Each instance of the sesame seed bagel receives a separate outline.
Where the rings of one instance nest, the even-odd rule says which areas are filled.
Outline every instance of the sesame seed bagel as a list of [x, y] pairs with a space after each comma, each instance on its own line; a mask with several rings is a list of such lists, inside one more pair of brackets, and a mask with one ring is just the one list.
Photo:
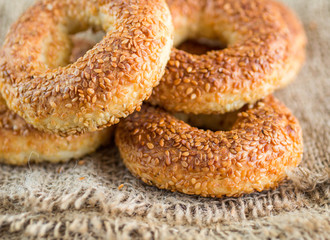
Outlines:
[[[21, 116], [29, 123], [40, 129], [60, 134], [64, 136], [92, 131], [112, 125], [118, 122], [120, 118], [125, 117], [140, 107], [142, 103], [151, 93], [154, 86], [158, 84], [170, 55], [172, 45], [173, 29], [170, 12], [164, 0], [44, 0], [38, 2], [26, 11], [10, 29], [0, 53], [0, 84], [1, 92], [9, 108]], [[102, 30], [106, 33], [105, 37], [83, 56], [68, 66], [72, 46], [70, 35], [85, 30], [91, 27], [96, 30]]]
[[79, 136], [73, 136], [63, 137], [53, 134], [43, 132], [36, 129], [31, 125], [26, 123], [21, 117], [9, 110], [5, 104], [3, 99], [0, 96], [0, 163], [3, 163], [17, 165], [22, 165], [28, 162], [50, 162], [54, 163], [67, 161], [73, 158], [78, 158], [93, 152], [100, 146], [109, 142], [113, 131], [113, 127], [90, 133], [86, 133]]
[[303, 148], [302, 133], [300, 126], [297, 120], [285, 106], [273, 97], [270, 96], [252, 105], [248, 106], [239, 113], [236, 121], [230, 131], [216, 131], [204, 130], [193, 127], [162, 110], [153, 107], [143, 106], [141, 112], [137, 112], [120, 122], [116, 129], [115, 140], [125, 164], [132, 173], [142, 179], [145, 183], [154, 185], [162, 189], [204, 196], [218, 197], [225, 196], [237, 196], [255, 191], [260, 191], [277, 186], [279, 182], [285, 178], [286, 173], [298, 165], [301, 161]]
[[221, 43], [228, 46], [221, 50], [211, 51], [201, 55], [196, 55], [177, 49], [173, 49], [163, 78], [159, 85], [155, 88], [149, 101], [154, 105], [159, 105], [170, 111], [181, 111], [187, 113], [201, 114], [222, 113], [239, 109], [246, 103], [252, 103], [270, 94], [276, 89], [284, 86], [292, 80], [301, 67], [305, 57], [306, 38], [303, 27], [295, 15], [287, 8], [278, 2], [269, 0], [167, 0], [171, 11], [175, 30], [174, 41], [176, 46], [189, 39]]

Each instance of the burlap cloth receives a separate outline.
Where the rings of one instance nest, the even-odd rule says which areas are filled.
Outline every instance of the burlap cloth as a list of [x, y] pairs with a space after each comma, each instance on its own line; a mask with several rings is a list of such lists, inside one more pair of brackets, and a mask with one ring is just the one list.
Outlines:
[[[288, 0], [287, 4], [297, 12], [304, 24], [309, 40], [307, 62], [295, 82], [286, 88], [277, 92], [277, 97], [286, 103], [301, 122], [304, 135], [304, 157], [301, 166], [277, 189], [249, 195], [239, 198], [212, 199], [173, 193], [148, 186], [133, 177], [124, 167], [115, 147], [104, 149], [84, 158], [85, 162], [72, 161], [68, 163], [55, 165], [31, 165], [23, 167], [15, 167], [0, 165], [0, 238], [78, 238], [155, 239], [241, 239], [271, 238], [294, 239], [330, 239], [329, 185], [330, 130], [330, 0]], [[32, 1], [28, 0], [0, 0], [0, 44], [9, 26]], [[120, 184], [124, 184], [124, 188], [118, 189]]]

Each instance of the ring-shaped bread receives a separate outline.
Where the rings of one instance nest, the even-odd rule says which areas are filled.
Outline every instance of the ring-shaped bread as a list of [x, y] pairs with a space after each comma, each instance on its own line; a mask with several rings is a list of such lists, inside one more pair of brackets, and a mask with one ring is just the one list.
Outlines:
[[277, 186], [279, 182], [285, 178], [286, 174], [300, 163], [303, 151], [302, 132], [298, 121], [286, 107], [273, 97], [270, 96], [252, 105], [248, 106], [240, 112], [230, 131], [213, 131], [200, 129], [193, 127], [162, 110], [148, 106], [144, 106], [141, 111], [133, 114], [119, 123], [116, 129], [115, 139], [124, 163], [131, 172], [145, 182], [163, 189], [191, 194], [216, 197], [227, 196], [237, 196], [255, 191], [260, 191]]
[[163, 79], [155, 89], [149, 100], [154, 105], [159, 105], [170, 111], [200, 114], [223, 113], [238, 109], [247, 103], [252, 103], [270, 94], [276, 89], [284, 86], [293, 80], [301, 66], [305, 57], [305, 49], [306, 39], [303, 27], [295, 15], [289, 9], [278, 2], [270, 0], [167, 0], [172, 15], [174, 26], [175, 47], [188, 39], [207, 40], [212, 43], [217, 42], [228, 45], [225, 49], [208, 52], [202, 55], [197, 55], [173, 48]]
[[[142, 103], [151, 93], [154, 86], [158, 84], [170, 55], [172, 45], [173, 29], [170, 13], [165, 0], [42, 0], [27, 10], [10, 29], [0, 53], [0, 84], [1, 92], [9, 108], [21, 116], [29, 123], [40, 129], [46, 130], [63, 135], [69, 135], [92, 131], [117, 123], [121, 117], [125, 117], [139, 107]], [[85, 30], [91, 27], [97, 30], [102, 30], [106, 33], [105, 37], [82, 57], [72, 64], [68, 65], [71, 49], [70, 35]]]
[[102, 145], [105, 145], [109, 143], [113, 134], [113, 127], [106, 128], [99, 131], [84, 134], [77, 136], [71, 136], [63, 137], [50, 133], [46, 133], [36, 129], [31, 125], [26, 123], [20, 116], [9, 110], [5, 104], [3, 99], [0, 96], [0, 163], [19, 165], [27, 164], [29, 162], [34, 162], [38, 163], [43, 162], [50, 162], [55, 163], [67, 161], [71, 159], [76, 159], [93, 152]]

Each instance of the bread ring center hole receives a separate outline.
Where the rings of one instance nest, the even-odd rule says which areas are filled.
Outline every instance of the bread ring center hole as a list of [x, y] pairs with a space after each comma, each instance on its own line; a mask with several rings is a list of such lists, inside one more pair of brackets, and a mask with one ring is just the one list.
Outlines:
[[89, 29], [89, 30], [75, 34], [70, 36], [72, 41], [72, 49], [70, 57], [70, 63], [77, 61], [80, 57], [84, 56], [87, 51], [93, 48], [95, 44], [101, 41], [105, 34], [103, 31], [98, 31], [96, 32], [91, 29]]
[[215, 131], [229, 131], [233, 128], [232, 127], [237, 119], [238, 115], [237, 115], [239, 111], [235, 111], [233, 112], [229, 112], [224, 114], [210, 115], [201, 114], [199, 115], [189, 114], [179, 113], [175, 113], [174, 116], [192, 126], [201, 129]]
[[227, 44], [218, 41], [202, 38], [200, 39], [189, 39], [180, 44], [177, 48], [186, 52], [197, 55], [202, 55], [207, 53], [207, 52], [225, 49], [227, 46]]

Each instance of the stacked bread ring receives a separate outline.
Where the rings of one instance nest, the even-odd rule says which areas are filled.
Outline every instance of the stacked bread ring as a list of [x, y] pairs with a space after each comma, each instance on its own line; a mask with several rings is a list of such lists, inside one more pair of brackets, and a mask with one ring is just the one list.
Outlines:
[[51, 162], [55, 163], [59, 162], [63, 162], [73, 158], [79, 158], [85, 155], [93, 152], [100, 146], [109, 142], [112, 135], [113, 128], [107, 128], [97, 132], [92, 132], [77, 136], [71, 136], [63, 137], [53, 134], [46, 133], [38, 130], [29, 124], [26, 123], [21, 117], [9, 110], [3, 101], [3, 99], [0, 99], [0, 162], [9, 164], [22, 165], [31, 162]]
[[187, 5], [179, 0], [168, 0], [169, 6], [172, 13], [175, 30], [175, 44], [179, 44], [188, 39], [207, 39], [219, 42], [227, 46], [224, 50], [212, 51], [199, 56], [175, 49], [173, 49], [162, 82], [154, 90], [149, 102], [155, 105], [160, 105], [169, 111], [182, 111], [186, 113], [203, 114], [223, 113], [238, 109], [247, 103], [253, 103], [270, 94], [276, 89], [290, 83], [301, 66], [305, 56], [304, 48], [306, 41], [303, 28], [292, 12], [277, 2], [270, 0], [255, 0], [251, 1], [245, 0], [189, 0]]
[[[77, 159], [85, 155], [93, 152], [102, 145], [107, 145], [110, 143], [113, 136], [114, 128], [112, 127], [106, 128], [99, 131], [85, 133], [81, 135], [77, 135], [62, 137], [58, 135], [45, 132], [39, 130], [27, 123], [19, 116], [12, 111], [9, 110], [5, 103], [4, 99], [0, 95], [0, 162], [8, 164], [19, 165], [35, 162], [50, 162], [54, 163], [63, 162], [73, 159]], [[83, 55], [83, 51], [86, 47], [90, 47], [90, 43], [81, 39], [73, 39], [74, 45], [71, 56], [71, 61], [74, 61]]]
[[[171, 17], [166, 3], [161, 0], [120, 0], [93, 0], [44, 0], [37, 3], [23, 14], [16, 23], [12, 25], [3, 45], [0, 57], [0, 83], [1, 93], [9, 108], [21, 116], [29, 123], [40, 129], [49, 131], [66, 136], [104, 128], [118, 122], [120, 118], [125, 117], [139, 107], [142, 103], [151, 93], [154, 86], [158, 84], [166, 66], [172, 44], [172, 30]], [[106, 32], [106, 36], [82, 57], [72, 64], [67, 65], [70, 54], [70, 45], [69, 35], [87, 29], [89, 26]]]
[[[304, 60], [306, 40], [303, 28], [294, 14], [282, 4], [272, 0], [168, 0], [166, 5], [165, 0], [96, 0], [92, 1], [64, 0], [41, 0], [28, 10], [10, 29], [0, 53], [0, 91], [6, 104], [2, 104], [4, 118], [0, 131], [12, 131], [4, 138], [7, 143], [12, 133], [22, 147], [17, 153], [8, 147], [0, 148], [0, 159], [7, 163], [18, 164], [26, 162], [28, 153], [34, 151], [26, 142], [30, 138], [64, 139], [68, 142], [66, 151], [71, 153], [64, 158], [78, 157], [94, 149], [108, 138], [110, 130], [104, 127], [116, 124], [115, 140], [124, 163], [132, 174], [148, 184], [173, 191], [210, 197], [234, 196], [275, 187], [301, 161], [303, 149], [302, 132], [299, 123], [290, 110], [270, 94], [293, 80]], [[104, 38], [72, 64], [67, 65], [72, 47], [69, 35], [84, 30], [89, 27], [106, 32]], [[176, 47], [190, 39], [201, 42], [211, 42], [225, 48], [208, 51], [199, 55], [171, 47], [173, 43]], [[40, 144], [39, 153], [41, 160], [60, 161], [56, 156], [63, 154], [54, 147], [50, 152], [44, 151], [44, 145]], [[92, 136], [95, 140], [92, 145], [76, 144]], [[226, 130], [219, 130], [225, 121]], [[25, 134], [25, 128], [34, 130]], [[141, 106], [143, 101], [148, 99], [148, 103]], [[86, 48], [80, 43], [80, 49]]]

